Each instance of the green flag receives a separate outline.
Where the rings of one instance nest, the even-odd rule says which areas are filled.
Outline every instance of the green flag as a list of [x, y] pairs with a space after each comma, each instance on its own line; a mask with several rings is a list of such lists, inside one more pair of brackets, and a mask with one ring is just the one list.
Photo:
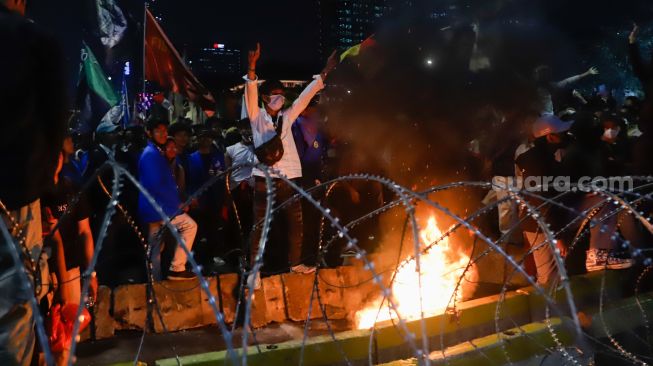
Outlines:
[[87, 83], [90, 89], [106, 102], [110, 107], [115, 106], [120, 100], [117, 94], [114, 90], [111, 84], [107, 79], [100, 65], [89, 47], [84, 43], [81, 53], [81, 65], [80, 76], [83, 71]]

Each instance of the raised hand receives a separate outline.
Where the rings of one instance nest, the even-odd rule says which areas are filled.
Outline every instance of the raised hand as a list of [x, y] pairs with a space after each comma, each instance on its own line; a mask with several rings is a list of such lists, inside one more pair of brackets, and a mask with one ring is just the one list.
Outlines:
[[260, 43], [258, 42], [255, 50], [250, 50], [248, 53], [248, 64], [249, 62], [247, 76], [249, 80], [256, 80], [257, 76], [256, 75], [256, 66], [257, 62], [260, 57], [261, 50]]
[[323, 79], [337, 66], [339, 61], [337, 55], [337, 51], [334, 50], [331, 55], [330, 55], [322, 72], [321, 71], [321, 75]]
[[591, 67], [587, 72], [588, 75], [597, 75], [599, 74], [599, 70], [595, 67]]
[[250, 69], [255, 69], [257, 61], [258, 61], [260, 57], [261, 51], [260, 43], [258, 42], [255, 50], [250, 50], [248, 54], [248, 58]]

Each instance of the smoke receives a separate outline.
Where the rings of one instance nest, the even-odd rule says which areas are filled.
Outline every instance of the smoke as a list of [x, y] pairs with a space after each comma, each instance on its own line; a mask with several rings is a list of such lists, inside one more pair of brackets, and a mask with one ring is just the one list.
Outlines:
[[[404, 186], [417, 190], [458, 181], [490, 181], [492, 176], [488, 161], [502, 151], [514, 152], [529, 122], [536, 118], [541, 108], [532, 72], [539, 64], [552, 62], [555, 49], [567, 49], [568, 40], [539, 19], [539, 9], [524, 13], [524, 1], [484, 1], [465, 7], [458, 1], [452, 1], [437, 9], [426, 10], [426, 2], [399, 13], [375, 34], [376, 44], [356, 57], [346, 59], [332, 75], [324, 97], [328, 128], [341, 145], [347, 145], [338, 174], [369, 173], [384, 175]], [[480, 208], [485, 192], [479, 189], [461, 188], [429, 196], [463, 218]], [[389, 254], [378, 261], [394, 263], [406, 213], [398, 210], [381, 217], [381, 226], [385, 236], [380, 252]], [[473, 238], [464, 230], [457, 230], [454, 244], [469, 248]], [[455, 222], [437, 212], [438, 223], [443, 230]], [[435, 210], [425, 210], [417, 215], [423, 221]]]
[[[470, 159], [469, 147], [472, 140], [483, 140], [481, 148], [492, 152], [498, 145], [515, 139], [521, 123], [536, 115], [539, 109], [537, 94], [532, 78], [533, 70], [537, 65], [550, 59], [551, 45], [561, 43], [553, 31], [546, 38], [540, 35], [541, 28], [535, 25], [513, 23], [518, 19], [504, 8], [504, 1], [479, 4], [477, 13], [466, 8], [441, 20], [434, 19], [417, 6], [390, 21], [375, 35], [376, 45], [363, 51], [360, 56], [345, 60], [334, 73], [325, 97], [329, 130], [343, 143], [351, 145], [354, 157], [360, 157], [361, 163], [355, 170], [364, 171], [373, 166], [408, 187], [426, 187], [436, 183], [483, 178], [474, 159]], [[473, 23], [479, 24], [478, 41], [474, 28]], [[452, 9], [450, 4], [445, 13], [453, 13]]]

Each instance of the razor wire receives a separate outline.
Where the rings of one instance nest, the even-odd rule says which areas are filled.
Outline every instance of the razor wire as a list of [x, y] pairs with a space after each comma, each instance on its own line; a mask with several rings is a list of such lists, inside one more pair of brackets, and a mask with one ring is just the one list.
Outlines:
[[[511, 279], [516, 274], [521, 274], [545, 301], [545, 324], [556, 345], [555, 350], [561, 353], [569, 362], [580, 364], [578, 359], [567, 351], [558, 338], [550, 320], [550, 309], [561, 316], [567, 312], [560, 310], [556, 301], [521, 268], [525, 257], [546, 246], [553, 251], [563, 289], [567, 296], [571, 326], [576, 331], [576, 341], [582, 344], [588, 335], [581, 330], [563, 258], [555, 246], [558, 235], [575, 225], [577, 221], [583, 221], [570, 249], [589, 233], [590, 227], [600, 224], [610, 216], [623, 213], [633, 216], [641, 226], [652, 232], [651, 218], [635, 208], [638, 203], [651, 201], [651, 193], [621, 192], [594, 191], [606, 199], [596, 205], [611, 204], [617, 208], [597, 219], [587, 212], [578, 212], [553, 199], [545, 198], [529, 192], [513, 190], [503, 199], [481, 207], [466, 217], [458, 216], [446, 206], [427, 198], [432, 193], [460, 188], [492, 189], [492, 184], [483, 182], [461, 182], [433, 187], [421, 192], [415, 192], [383, 177], [363, 174], [355, 174], [336, 178], [306, 190], [269, 168], [261, 165], [256, 165], [265, 175], [267, 194], [266, 212], [261, 222], [255, 223], [252, 231], [261, 226], [261, 237], [258, 243], [259, 250], [249, 271], [241, 268], [239, 293], [234, 324], [228, 328], [197, 262], [174, 226], [152, 197], [129, 172], [111, 157], [93, 176], [97, 178], [102, 171], [112, 170], [113, 178], [111, 193], [105, 190], [109, 199], [91, 263], [83, 274], [81, 300], [87, 299], [90, 282], [113, 217], [117, 212], [124, 216], [137, 235], [145, 250], [149, 300], [155, 308], [164, 333], [168, 333], [156, 297], [151, 269], [151, 248], [138, 229], [135, 221], [119, 202], [125, 182], [134, 186], [156, 210], [167, 228], [187, 255], [189, 264], [198, 277], [199, 285], [206, 294], [226, 345], [227, 353], [233, 364], [247, 364], [250, 332], [256, 345], [254, 330], [250, 323], [255, 289], [253, 280], [260, 272], [274, 214], [296, 200], [306, 200], [321, 213], [318, 257], [323, 256], [337, 239], [346, 239], [346, 249], [354, 251], [373, 281], [380, 289], [381, 300], [379, 310], [385, 306], [396, 316], [389, 317], [396, 325], [420, 364], [430, 364], [430, 345], [425, 323], [422, 293], [426, 285], [418, 282], [416, 300], [420, 305], [419, 321], [422, 345], [416, 345], [416, 335], [410, 332], [406, 322], [393, 299], [392, 287], [396, 273], [412, 259], [416, 262], [418, 281], [422, 278], [420, 258], [434, 246], [462, 227], [473, 233], [475, 248], [477, 238], [489, 247], [469, 260], [458, 280], [447, 306], [456, 309], [459, 288], [472, 267], [492, 252], [497, 253], [512, 269], [511, 274], [504, 279], [495, 311], [495, 328], [508, 363], [511, 363], [499, 322], [501, 306], [505, 301]], [[350, 234], [351, 229], [369, 220], [402, 206], [407, 214], [398, 253], [401, 257], [406, 226], [410, 225], [414, 253], [387, 270], [378, 269], [365, 251], [357, 245], [357, 239]], [[516, 260], [501, 247], [508, 234], [504, 232], [498, 240], [493, 240], [471, 222], [491, 212], [504, 202], [511, 202], [525, 208], [526, 214], [509, 232], [520, 226], [524, 219], [535, 219], [546, 240], [526, 251], [521, 260]], [[393, 192], [398, 198], [344, 225], [331, 212], [326, 198], [322, 204], [310, 194], [319, 189], [327, 189], [327, 196], [336, 184], [349, 181], [376, 182]], [[420, 244], [420, 228], [416, 215], [417, 205], [424, 205], [454, 220], [454, 224], [431, 243]], [[320, 295], [320, 267], [314, 275], [309, 302], [309, 309], [304, 328], [301, 361], [311, 321], [313, 302], [317, 301], [323, 320], [345, 363], [351, 363], [330, 324], [325, 305]], [[651, 333], [648, 318], [639, 298], [640, 287], [653, 266], [646, 250], [636, 249], [626, 242], [621, 244], [633, 257], [647, 264], [636, 280], [635, 293], [638, 309], [642, 315], [647, 336]], [[545, 205], [562, 207], [577, 215], [566, 226], [554, 233], [539, 210]], [[182, 205], [180, 212], [210, 187], [229, 178], [229, 174], [243, 166], [237, 166], [220, 173], [207, 182]], [[245, 310], [240, 358], [232, 344], [243, 297]], [[52, 361], [42, 318], [37, 308], [35, 315], [38, 336], [48, 364]], [[289, 200], [276, 204], [273, 179], [282, 181], [296, 192]], [[69, 363], [74, 363], [84, 301], [80, 301], [74, 326]], [[613, 339], [606, 326], [605, 331], [615, 352], [622, 357], [643, 364], [642, 360]], [[439, 349], [446, 364], [447, 362], [444, 329], [441, 324]], [[327, 220], [337, 232], [323, 245], [325, 224]], [[78, 194], [53, 231], [57, 230], [79, 198]], [[385, 286], [382, 273], [393, 271], [389, 285]], [[604, 281], [600, 293], [600, 316], [603, 317]], [[528, 197], [542, 199], [542, 204], [534, 206], [529, 202]], [[372, 363], [373, 332], [369, 344], [369, 363]], [[2, 230], [6, 240], [12, 237], [3, 222]], [[465, 340], [478, 352], [487, 357], [471, 340]], [[146, 330], [144, 329], [136, 359], [141, 352]], [[651, 182], [649, 177], [640, 177], [642, 181]], [[644, 189], [651, 187], [650, 183], [637, 188]], [[91, 182], [87, 182], [82, 191], [87, 190]], [[171, 344], [178, 363], [179, 357]], [[517, 322], [510, 319], [525, 334]], [[20, 253], [11, 252], [19, 259]], [[240, 219], [237, 215], [238, 225], [241, 229]], [[22, 267], [22, 262], [18, 260], [16, 264]], [[32, 298], [33, 308], [36, 299]], [[323, 281], [328, 286], [334, 285]]]

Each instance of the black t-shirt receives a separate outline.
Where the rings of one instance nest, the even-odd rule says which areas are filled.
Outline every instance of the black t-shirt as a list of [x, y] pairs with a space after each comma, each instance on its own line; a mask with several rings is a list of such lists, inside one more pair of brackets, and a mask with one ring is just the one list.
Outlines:
[[[44, 194], [41, 200], [41, 205], [43, 213], [43, 220], [49, 222], [55, 220], [59, 222], [59, 229], [63, 242], [67, 270], [84, 264], [84, 250], [78, 234], [78, 222], [88, 218], [90, 213], [88, 204], [84, 195], [82, 195], [74, 206], [70, 207], [72, 201], [80, 191], [69, 178], [61, 177], [58, 183], [53, 190]], [[70, 208], [70, 212], [66, 213]]]

